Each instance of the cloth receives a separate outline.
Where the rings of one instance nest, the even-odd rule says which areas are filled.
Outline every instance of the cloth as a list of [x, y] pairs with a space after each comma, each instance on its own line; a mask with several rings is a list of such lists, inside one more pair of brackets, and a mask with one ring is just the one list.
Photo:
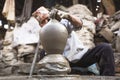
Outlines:
[[70, 66], [73, 67], [77, 67], [75, 66], [80, 67], [87, 67], [95, 63], [98, 63], [100, 70], [100, 75], [109, 76], [114, 76], [115, 74], [115, 64], [113, 52], [111, 46], [105, 43], [101, 44], [98, 45], [94, 48], [90, 50], [76, 63], [71, 63], [70, 61]]
[[7, 20], [13, 23], [15, 23], [15, 0], [5, 0], [4, 8], [3, 9], [2, 13]]
[[62, 24], [67, 28], [69, 35], [65, 48], [63, 54], [69, 61], [74, 63], [81, 59], [83, 55], [87, 52], [88, 48], [83, 45], [83, 44], [78, 38], [76, 34], [73, 30], [73, 25], [67, 20], [65, 19], [63, 19], [59, 22]]
[[15, 28], [14, 31], [14, 39], [13, 44], [16, 45], [23, 44], [27, 44], [38, 43], [38, 41], [40, 37], [39, 38], [39, 34], [41, 27], [39, 25], [38, 21], [33, 17], [32, 16], [28, 22], [23, 24], [20, 28]]
[[84, 54], [88, 51], [88, 48], [83, 45], [83, 44], [78, 38], [75, 32], [73, 31], [72, 31], [69, 38], [68, 39], [64, 50], [63, 54], [69, 61], [74, 63], [80, 60]]

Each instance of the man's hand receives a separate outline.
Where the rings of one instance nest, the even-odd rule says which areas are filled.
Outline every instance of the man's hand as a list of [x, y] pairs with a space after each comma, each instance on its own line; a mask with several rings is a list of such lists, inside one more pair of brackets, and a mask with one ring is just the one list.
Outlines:
[[52, 18], [54, 18], [60, 21], [62, 19], [69, 19], [69, 14], [65, 12], [55, 9], [53, 9], [52, 11], [51, 9], [50, 16]]
[[62, 19], [69, 19], [69, 14], [65, 12], [58, 10], [58, 13], [57, 13], [60, 17]]

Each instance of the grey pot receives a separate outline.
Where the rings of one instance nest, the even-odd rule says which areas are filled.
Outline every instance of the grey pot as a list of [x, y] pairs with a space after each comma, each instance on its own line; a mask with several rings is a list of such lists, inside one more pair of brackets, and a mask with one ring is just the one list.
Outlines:
[[42, 45], [44, 49], [47, 53], [48, 54], [62, 54], [66, 44], [68, 35], [67, 29], [55, 19], [52, 19], [41, 29], [40, 34], [40, 40]]

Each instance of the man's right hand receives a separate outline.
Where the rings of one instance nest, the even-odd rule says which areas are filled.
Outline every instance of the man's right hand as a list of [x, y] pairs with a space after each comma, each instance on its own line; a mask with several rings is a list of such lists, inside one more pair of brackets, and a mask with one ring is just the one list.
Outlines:
[[61, 19], [69, 19], [69, 14], [63, 11], [59, 10], [58, 11], [57, 13]]

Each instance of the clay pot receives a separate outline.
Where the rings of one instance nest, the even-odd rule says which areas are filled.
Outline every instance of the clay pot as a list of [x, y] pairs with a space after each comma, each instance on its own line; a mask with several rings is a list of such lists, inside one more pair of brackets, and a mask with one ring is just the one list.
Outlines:
[[67, 41], [68, 33], [66, 28], [55, 19], [52, 19], [41, 29], [40, 34], [40, 40], [42, 45], [44, 49], [47, 53], [48, 54], [62, 54], [63, 51]]

